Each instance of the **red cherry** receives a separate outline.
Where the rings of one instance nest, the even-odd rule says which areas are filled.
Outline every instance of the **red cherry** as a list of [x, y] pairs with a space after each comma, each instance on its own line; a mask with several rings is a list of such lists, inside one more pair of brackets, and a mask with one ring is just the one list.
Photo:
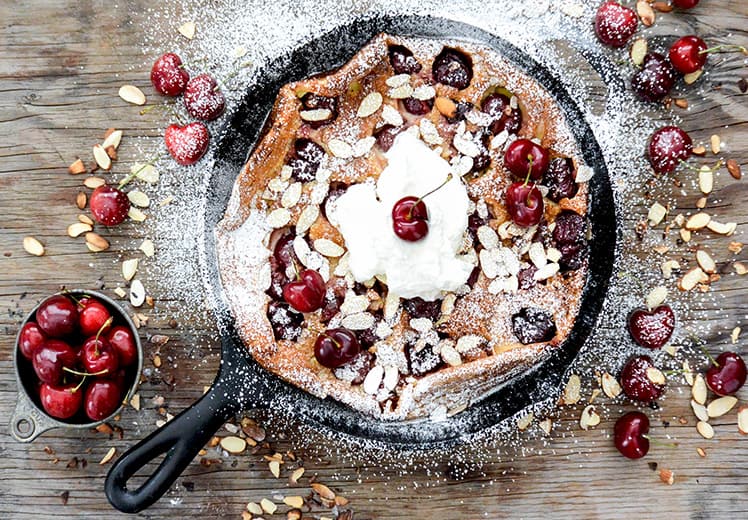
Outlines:
[[660, 54], [655, 52], [650, 52], [645, 55], [642, 67], [633, 75], [631, 80], [632, 88], [639, 98], [648, 102], [654, 102], [662, 100], [669, 92], [675, 83], [676, 73], [669, 60]]
[[707, 49], [706, 43], [700, 38], [694, 35], [690, 35], [681, 38], [674, 42], [669, 51], [669, 58], [674, 68], [683, 74], [688, 74], [703, 68], [707, 59], [707, 54], [702, 52]]
[[39, 390], [40, 399], [43, 409], [51, 416], [60, 419], [68, 419], [72, 417], [80, 410], [83, 399], [83, 392], [76, 383], [72, 383], [61, 386], [53, 385], [46, 383], [42, 383]]
[[646, 436], [649, 431], [650, 423], [648, 417], [641, 412], [636, 411], [627, 413], [618, 419], [614, 428], [614, 443], [619, 452], [624, 456], [631, 459], [637, 459], [647, 455], [649, 448], [649, 440]]
[[744, 384], [746, 380], [746, 365], [741, 356], [733, 352], [724, 352], [717, 357], [716, 362], [707, 370], [705, 380], [710, 389], [716, 394], [722, 396], [731, 395], [737, 392]]
[[108, 379], [96, 379], [90, 384], [86, 390], [84, 398], [84, 409], [87, 416], [94, 421], [100, 421], [111, 415], [120, 407], [123, 395], [120, 386], [116, 381]]
[[106, 322], [111, 319], [111, 314], [106, 306], [98, 300], [91, 298], [81, 299], [80, 304], [84, 307], [79, 312], [79, 316], [80, 330], [83, 336], [92, 336], [98, 333], [105, 333], [110, 329], [111, 323]]
[[88, 373], [101, 375], [106, 374], [114, 374], [119, 366], [117, 352], [106, 339], [102, 338], [91, 337], [86, 340], [79, 353], [82, 365]]
[[310, 269], [307, 269], [299, 273], [299, 279], [286, 284], [283, 288], [283, 297], [293, 308], [301, 312], [312, 312], [318, 310], [323, 306], [326, 289], [324, 280], [318, 272]]
[[35, 322], [29, 321], [23, 326], [19, 335], [19, 348], [21, 353], [26, 359], [31, 360], [35, 351], [43, 342], [47, 340], [47, 336]]
[[680, 162], [688, 159], [692, 152], [692, 141], [689, 135], [681, 129], [675, 126], [666, 126], [654, 132], [649, 143], [648, 152], [649, 160], [655, 172], [659, 174], [668, 173], [672, 173], [676, 169]]
[[610, 0], [603, 3], [599, 8], [596, 14], [595, 21], [595, 32], [602, 43], [615, 47], [621, 47], [626, 44], [636, 31], [638, 22], [636, 13], [632, 9], [623, 6], [614, 1]]
[[63, 341], [55, 339], [50, 339], [41, 344], [35, 351], [32, 360], [32, 364], [36, 374], [40, 381], [54, 385], [58, 385], [63, 379], [63, 367], [73, 369], [77, 362], [77, 357], [76, 353], [69, 344]]
[[56, 295], [49, 298], [41, 304], [36, 313], [36, 321], [41, 330], [49, 336], [55, 338], [61, 338], [70, 335], [77, 330], [79, 315], [78, 309], [74, 302], [69, 298], [63, 295]]
[[651, 349], [658, 349], [665, 345], [670, 338], [675, 327], [675, 317], [671, 308], [667, 305], [661, 305], [650, 311], [643, 308], [635, 309], [629, 316], [628, 323], [630, 332], [632, 337], [640, 346]]
[[651, 359], [649, 356], [634, 356], [628, 360], [621, 373], [621, 386], [626, 396], [631, 399], [643, 402], [651, 402], [657, 400], [664, 392], [665, 385], [660, 383], [655, 383], [649, 376], [648, 369], [655, 368]]
[[183, 92], [189, 80], [189, 73], [184, 69], [181, 58], [177, 55], [173, 53], [166, 53], [157, 59], [153, 64], [150, 77], [152, 83], [156, 91], [163, 95], [170, 96], [177, 96]]
[[689, 9], [695, 7], [699, 2], [699, 0], [672, 0], [672, 4], [676, 7], [677, 7], [681, 9]]
[[394, 233], [400, 238], [407, 241], [413, 242], [423, 239], [428, 233], [428, 213], [427, 208], [423, 200], [413, 196], [407, 196], [396, 202], [392, 209], [393, 229]]
[[225, 108], [225, 97], [219, 88], [215, 79], [211, 76], [207, 74], [201, 74], [188, 81], [184, 93], [184, 103], [187, 110], [194, 118], [205, 120], [213, 120], [219, 117], [223, 112]]
[[120, 366], [126, 367], [131, 365], [136, 362], [138, 355], [137, 349], [132, 331], [128, 328], [123, 326], [115, 326], [109, 333], [107, 339], [110, 344], [117, 353], [117, 357], [119, 361]]
[[181, 126], [174, 124], [170, 125], [166, 128], [164, 138], [167, 149], [178, 164], [186, 166], [194, 164], [204, 155], [208, 148], [210, 137], [207, 127], [202, 122], [193, 122], [187, 125]]
[[315, 357], [320, 364], [328, 368], [337, 368], [347, 363], [357, 356], [361, 350], [359, 342], [355, 334], [350, 330], [343, 328], [337, 328], [335, 329], [329, 329], [319, 335], [315, 342]]
[[538, 224], [543, 216], [543, 210], [544, 206], [542, 194], [536, 186], [523, 183], [524, 182], [517, 182], [510, 185], [506, 191], [506, 202], [507, 210], [514, 223], [521, 226], [529, 227]]
[[508, 146], [505, 152], [504, 159], [504, 165], [514, 176], [524, 179], [529, 175], [530, 179], [537, 180], [541, 179], [549, 166], [549, 155], [547, 150], [541, 146], [527, 139], [517, 139]]
[[114, 226], [119, 224], [124, 221], [128, 214], [130, 207], [130, 202], [126, 194], [122, 191], [112, 186], [106, 185], [102, 185], [95, 189], [90, 198], [89, 205], [94, 218], [99, 223], [108, 226]]

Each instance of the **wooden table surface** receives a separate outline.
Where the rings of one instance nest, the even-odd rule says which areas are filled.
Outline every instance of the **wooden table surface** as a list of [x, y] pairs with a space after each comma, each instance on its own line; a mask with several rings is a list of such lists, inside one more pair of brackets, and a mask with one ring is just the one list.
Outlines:
[[[130, 223], [105, 232], [113, 248], [93, 255], [78, 241], [65, 237], [65, 227], [76, 219], [75, 197], [82, 179], [66, 174], [67, 165], [80, 155], [87, 158], [91, 146], [108, 126], [123, 129], [127, 136], [157, 136], [161, 131], [150, 118], [133, 118], [133, 110], [115, 95], [122, 83], [147, 84], [141, 47], [147, 1], [79, 2], [64, 0], [36, 1], [19, 4], [0, 2], [0, 241], [0, 415], [0, 518], [98, 518], [125, 517], [111, 509], [103, 493], [103, 480], [111, 464], [98, 464], [111, 446], [120, 454], [156, 427], [159, 395], [170, 413], [176, 413], [198, 398], [215, 375], [218, 360], [216, 348], [189, 349], [190, 344], [211, 344], [208, 330], [191, 322], [169, 326], [175, 302], [157, 303], [142, 331], [150, 375], [140, 387], [141, 411], [126, 407], [118, 423], [124, 435], [54, 429], [30, 444], [16, 443], [4, 427], [15, 406], [16, 387], [11, 354], [19, 322], [38, 300], [62, 286], [87, 288], [114, 287], [120, 279], [118, 261], [123, 251], [134, 246], [135, 227]], [[396, 464], [363, 466], [347, 457], [299, 450], [306, 472], [298, 486], [272, 476], [262, 453], [221, 456], [212, 451], [189, 467], [169, 494], [140, 516], [144, 518], [198, 517], [239, 519], [248, 502], [280, 495], [308, 495], [311, 475], [348, 499], [355, 518], [497, 518], [501, 517], [660, 518], [748, 518], [748, 450], [735, 425], [735, 413], [715, 421], [718, 438], [708, 442], [696, 434], [686, 386], [671, 390], [663, 415], [672, 417], [669, 431], [679, 440], [677, 449], [655, 448], [647, 458], [629, 462], [618, 455], [608, 437], [617, 414], [606, 415], [599, 426], [583, 433], [575, 424], [584, 403], [556, 412], [555, 429], [549, 440], [526, 440], [527, 455], [521, 449], [496, 447], [493, 455], [481, 454], [485, 466], [458, 480], [448, 455], [424, 459], [424, 467], [402, 474]], [[706, 98], [691, 95], [692, 110], [684, 114], [684, 126], [699, 142], [718, 132], [745, 171], [748, 160], [748, 105], [736, 82], [748, 72], [739, 58], [723, 62], [705, 85]], [[703, 0], [700, 7], [679, 18], [660, 16], [660, 33], [667, 33], [671, 23], [681, 35], [691, 31], [717, 40], [748, 45], [748, 4], [740, 0]], [[713, 314], [713, 329], [723, 335], [745, 322], [746, 277], [730, 276], [712, 287], [725, 312]], [[742, 240], [747, 222], [746, 184], [721, 175], [711, 213], [740, 224], [734, 240]], [[34, 234], [47, 245], [47, 255], [36, 259], [23, 252], [22, 238]], [[282, 453], [299, 445], [275, 436], [268, 437], [272, 450]], [[675, 471], [672, 487], [661, 482], [652, 464]], [[719, 262], [746, 257], [727, 252], [725, 239], [716, 247]], [[144, 340], [152, 334], [167, 334], [171, 340], [160, 348]], [[165, 364], [155, 371], [150, 361], [157, 349]], [[119, 153], [133, 157], [132, 141], [124, 141]], [[696, 447], [706, 448], [706, 458], [698, 457]], [[741, 339], [737, 350], [748, 355]], [[677, 417], [686, 417], [688, 425], [678, 424]], [[286, 516], [282, 505], [274, 517]]]

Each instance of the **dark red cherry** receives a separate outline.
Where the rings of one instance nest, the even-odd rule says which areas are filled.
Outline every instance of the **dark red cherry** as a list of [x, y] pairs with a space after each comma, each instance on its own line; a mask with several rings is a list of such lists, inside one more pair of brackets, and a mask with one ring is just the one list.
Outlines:
[[294, 341], [298, 339], [302, 332], [301, 326], [304, 321], [304, 317], [302, 313], [291, 311], [288, 303], [272, 301], [268, 305], [267, 312], [267, 316], [270, 323], [276, 340], [283, 340]]
[[326, 289], [324, 280], [318, 272], [310, 269], [302, 270], [297, 280], [287, 283], [283, 289], [283, 295], [285, 300], [295, 309], [301, 312], [313, 312], [321, 308], [324, 302]]
[[77, 382], [59, 386], [46, 383], [42, 383], [39, 389], [39, 395], [42, 406], [49, 416], [59, 419], [68, 419], [74, 416], [81, 408], [83, 400], [83, 390], [79, 388]]
[[23, 326], [19, 335], [19, 348], [22, 355], [28, 360], [32, 360], [35, 351], [43, 342], [47, 340], [47, 336], [35, 322], [29, 321]]
[[470, 58], [462, 52], [456, 49], [445, 47], [434, 60], [432, 67], [432, 74], [435, 81], [461, 90], [468, 87], [473, 77], [472, 64]]
[[135, 363], [138, 357], [138, 353], [134, 337], [132, 332], [129, 328], [122, 326], [115, 326], [109, 333], [107, 337], [108, 342], [116, 352], [119, 365], [123, 367], [127, 367]]
[[649, 431], [650, 423], [648, 417], [641, 412], [636, 411], [627, 413], [618, 419], [614, 428], [614, 443], [619, 452], [624, 456], [630, 459], [637, 459], [643, 457], [648, 453], [649, 447], [649, 439], [646, 437]]
[[40, 381], [54, 385], [58, 385], [62, 382], [64, 374], [63, 368], [68, 368], [73, 369], [78, 361], [77, 354], [68, 343], [55, 339], [49, 339], [40, 345], [35, 351], [32, 360], [33, 367], [37, 376]]
[[703, 68], [707, 59], [707, 54], [703, 52], [708, 48], [704, 40], [694, 35], [689, 36], [685, 36], [675, 41], [670, 48], [669, 53], [670, 62], [677, 71], [683, 74], [688, 74]]
[[543, 197], [538, 188], [533, 183], [532, 185], [521, 182], [515, 182], [508, 187], [506, 191], [506, 204], [507, 210], [513, 222], [520, 226], [529, 227], [539, 223], [543, 215], [543, 207], [544, 209]]
[[87, 298], [80, 301], [82, 308], [79, 312], [80, 331], [83, 336], [92, 336], [100, 332], [105, 333], [111, 328], [111, 321], [108, 325], [107, 322], [111, 318], [111, 314], [106, 306], [98, 300], [91, 298]]
[[394, 72], [397, 74], [411, 74], [419, 72], [422, 67], [409, 49], [401, 45], [391, 45], [388, 49], [389, 60]]
[[557, 330], [553, 314], [550, 312], [541, 308], [533, 307], [525, 307], [511, 317], [513, 334], [524, 344], [528, 344], [540, 342], [549, 341], [556, 335]]
[[707, 384], [714, 393], [721, 396], [731, 395], [737, 392], [744, 384], [746, 380], [746, 365], [741, 356], [733, 352], [724, 352], [717, 357], [716, 362], [707, 370], [705, 378]]
[[493, 120], [490, 127], [491, 133], [497, 134], [504, 130], [511, 134], [516, 134], [520, 129], [522, 122], [522, 114], [519, 108], [511, 108], [509, 96], [499, 93], [494, 93], [487, 96], [481, 103], [481, 110], [488, 115], [492, 116]]
[[403, 105], [406, 111], [414, 115], [422, 115], [426, 114], [430, 112], [433, 106], [434, 102], [433, 98], [425, 100], [421, 100], [411, 97], [410, 97], [403, 100]]
[[549, 155], [547, 150], [543, 147], [527, 139], [517, 139], [510, 144], [507, 148], [504, 155], [504, 166], [515, 176], [524, 180], [528, 176], [529, 171], [530, 179], [539, 180], [543, 176], [547, 169], [549, 164]]
[[124, 397], [120, 386], [115, 380], [98, 378], [89, 384], [85, 392], [83, 405], [86, 415], [93, 421], [99, 421], [104, 419], [113, 414], [120, 406]]
[[304, 138], [298, 138], [294, 143], [293, 155], [287, 164], [292, 167], [292, 174], [293, 178], [301, 182], [309, 182], [315, 179], [316, 173], [325, 154], [324, 149], [312, 140]]
[[86, 340], [81, 348], [79, 355], [81, 362], [87, 373], [103, 375], [106, 374], [114, 374], [119, 367], [119, 363], [116, 350], [104, 337], [91, 337]]
[[566, 210], [556, 216], [554, 230], [553, 228], [552, 236], [557, 246], [582, 244], [585, 240], [587, 230], [586, 219], [575, 212]]
[[441, 313], [441, 300], [428, 301], [418, 297], [407, 299], [403, 299], [402, 302], [403, 307], [408, 314], [409, 318], [427, 318], [433, 321], [437, 321]]
[[677, 167], [681, 161], [686, 161], [690, 156], [692, 152], [692, 141], [689, 135], [681, 129], [675, 126], [666, 126], [654, 132], [650, 140], [648, 148], [648, 154], [649, 160], [655, 172], [659, 174], [672, 173]]
[[658, 53], [650, 52], [645, 55], [642, 68], [635, 73], [632, 78], [632, 88], [639, 98], [645, 101], [652, 102], [660, 101], [667, 95], [674, 85], [676, 77], [675, 71], [667, 58]]
[[385, 152], [389, 150], [393, 144], [396, 137], [403, 129], [403, 127], [396, 127], [392, 125], [384, 125], [373, 134], [379, 147]]
[[675, 328], [675, 317], [671, 308], [667, 305], [661, 305], [650, 311], [644, 308], [635, 309], [629, 316], [628, 320], [629, 330], [632, 337], [636, 343], [643, 347], [651, 349], [660, 349], [668, 342]]
[[89, 203], [91, 212], [94, 218], [97, 222], [106, 226], [114, 226], [119, 224], [124, 221], [127, 216], [130, 209], [130, 202], [126, 194], [122, 191], [112, 186], [104, 184], [95, 189], [90, 197]]
[[576, 173], [574, 163], [572, 159], [567, 157], [556, 157], [550, 161], [548, 169], [543, 177], [541, 184], [549, 188], [548, 197], [551, 201], [558, 202], [564, 198], [571, 198], [575, 196], [578, 190], [578, 186], [575, 181]]
[[638, 23], [637, 14], [631, 9], [621, 5], [617, 2], [610, 0], [603, 3], [599, 8], [596, 14], [595, 21], [595, 32], [601, 42], [607, 45], [615, 47], [622, 47], [629, 41], [636, 31]]
[[314, 351], [315, 357], [320, 364], [328, 368], [337, 368], [347, 363], [357, 356], [361, 350], [359, 342], [355, 334], [350, 330], [343, 328], [336, 328], [334, 329], [328, 329], [316, 338]]
[[217, 119], [224, 111], [225, 107], [225, 98], [214, 78], [208, 74], [203, 73], [189, 80], [184, 91], [183, 100], [188, 113], [195, 118], [209, 121]]
[[656, 400], [664, 394], [665, 385], [659, 382], [654, 382], [650, 376], [656, 374], [656, 370], [648, 371], [648, 369], [655, 369], [652, 360], [649, 356], [644, 355], [631, 357], [624, 366], [621, 373], [621, 386], [625, 395], [631, 399], [643, 402], [651, 402]]
[[166, 53], [157, 59], [153, 64], [150, 76], [151, 81], [156, 91], [163, 95], [170, 96], [177, 96], [183, 92], [189, 80], [189, 74], [184, 68], [180, 57], [173, 53]]
[[184, 166], [188, 166], [196, 163], [207, 152], [210, 140], [210, 135], [208, 129], [202, 122], [193, 122], [183, 126], [173, 124], [168, 126], [165, 131], [164, 137], [166, 148], [177, 163]]
[[62, 338], [70, 335], [76, 331], [78, 327], [79, 312], [75, 303], [69, 298], [63, 295], [56, 295], [49, 298], [41, 304], [36, 313], [36, 321], [39, 327], [44, 333], [53, 338]]
[[428, 212], [425, 203], [417, 197], [409, 196], [398, 200], [392, 209], [393, 229], [396, 235], [400, 238], [407, 241], [413, 242], [423, 239], [428, 233]]
[[672, 0], [672, 4], [676, 7], [677, 7], [681, 9], [689, 9], [695, 7], [699, 2], [699, 0]]

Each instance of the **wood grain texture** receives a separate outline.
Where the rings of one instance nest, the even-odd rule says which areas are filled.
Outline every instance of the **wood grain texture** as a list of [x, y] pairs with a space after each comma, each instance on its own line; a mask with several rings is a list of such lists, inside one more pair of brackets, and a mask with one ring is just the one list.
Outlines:
[[[14, 442], [4, 427], [14, 408], [16, 385], [12, 364], [12, 350], [18, 323], [39, 299], [64, 285], [90, 288], [113, 287], [120, 277], [115, 263], [135, 229], [130, 223], [109, 231], [113, 249], [93, 256], [63, 233], [78, 213], [73, 203], [82, 179], [67, 175], [66, 168], [79, 154], [89, 161], [88, 149], [108, 126], [124, 129], [128, 136], [156, 136], [161, 132], [149, 117], [132, 118], [133, 111], [115, 95], [121, 83], [144, 84], [147, 71], [139, 48], [148, 1], [121, 2], [115, 10], [110, 2], [36, 1], [19, 6], [0, 2], [0, 170], [0, 311], [0, 475], [0, 518], [125, 518], [111, 510], [102, 492], [107, 467], [97, 463], [112, 445], [121, 453], [153, 429], [158, 415], [152, 398], [164, 395], [169, 412], [178, 412], [199, 397], [216, 373], [219, 349], [193, 349], [189, 345], [211, 343], [206, 331], [187, 323], [169, 328], [169, 305], [160, 304], [152, 312], [147, 332], [168, 334], [172, 340], [160, 348], [161, 358], [174, 360], [141, 384], [142, 411], [126, 408], [118, 424], [124, 429], [124, 439], [91, 432], [51, 431], [29, 446]], [[357, 519], [549, 517], [748, 518], [748, 447], [734, 425], [734, 413], [716, 421], [717, 440], [706, 441], [697, 436], [685, 386], [671, 389], [665, 412], [672, 417], [669, 428], [680, 444], [676, 449], [656, 447], [644, 461], [626, 461], [616, 453], [608, 436], [613, 424], [607, 420], [595, 429], [582, 433], [576, 425], [582, 406], [561, 409], [555, 419], [556, 428], [550, 440], [526, 441], [527, 452], [498, 446], [494, 455], [480, 455], [488, 463], [459, 481], [451, 458], [422, 456], [424, 468], [402, 475], [397, 464], [364, 466], [339, 455], [317, 455], [313, 450], [297, 452], [307, 470], [301, 487], [272, 478], [260, 454], [223, 457], [222, 463], [191, 465], [170, 494], [139, 517], [151, 519], [181, 517], [238, 518], [248, 502], [275, 495], [307, 495], [307, 477], [313, 474], [348, 499]], [[748, 97], [737, 88], [737, 80], [748, 75], [741, 56], [720, 54], [704, 88], [706, 99], [690, 94], [691, 107], [682, 124], [698, 142], [720, 133], [731, 158], [748, 165]], [[662, 17], [654, 32], [661, 35], [697, 33], [711, 41], [748, 45], [748, 5], [741, 0], [702, 0], [702, 6], [684, 15]], [[724, 336], [711, 338], [722, 343], [734, 325], [745, 325], [746, 278], [730, 276], [713, 286], [724, 312], [694, 310], [694, 319], [709, 319]], [[737, 241], [745, 233], [748, 217], [745, 204], [748, 184], [721, 175], [708, 210], [722, 221], [738, 221]], [[21, 249], [22, 238], [31, 233], [47, 245], [48, 255], [32, 259]], [[727, 251], [725, 239], [705, 238], [721, 263], [736, 257]], [[648, 462], [674, 470], [677, 478], [673, 487], [662, 484]], [[275, 432], [272, 448], [282, 453], [295, 445], [278, 437], [294, 432]], [[125, 140], [119, 153], [124, 157], [135, 157]], [[707, 449], [707, 458], [697, 456], [696, 447]], [[147, 359], [157, 348], [146, 343]], [[682, 207], [694, 207], [695, 194]], [[678, 423], [680, 416], [688, 418], [687, 426]], [[738, 349], [745, 355], [748, 351], [741, 341]], [[62, 492], [70, 493], [64, 506]]]

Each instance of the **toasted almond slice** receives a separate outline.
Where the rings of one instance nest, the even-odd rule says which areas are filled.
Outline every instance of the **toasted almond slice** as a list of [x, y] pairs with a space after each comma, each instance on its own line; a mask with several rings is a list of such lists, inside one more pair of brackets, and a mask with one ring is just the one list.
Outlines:
[[358, 109], [357, 114], [358, 118], [364, 118], [369, 116], [377, 112], [381, 106], [383, 101], [383, 97], [381, 93], [377, 92], [371, 92], [363, 99]]
[[684, 75], [684, 82], [688, 85], [695, 83], [701, 76], [703, 73], [703, 69], [699, 69], [699, 70]]
[[637, 66], [641, 66], [644, 60], [645, 54], [646, 56], [648, 46], [646, 38], [639, 38], [633, 42], [630, 52], [630, 55], [633, 63]]
[[685, 224], [685, 228], [692, 231], [702, 229], [707, 226], [710, 222], [711, 218], [708, 214], [703, 212], [699, 212], [689, 217]]
[[643, 0], [638, 0], [636, 6], [637, 13], [643, 24], [647, 27], [649, 27], [653, 25], [655, 21], [655, 13], [652, 7], [647, 1]]
[[622, 391], [621, 387], [616, 378], [607, 372], [602, 375], [601, 384], [603, 391], [605, 395], [612, 399], [617, 397]]
[[131, 304], [135, 307], [140, 307], [145, 301], [146, 294], [145, 289], [141, 281], [137, 279], [132, 281], [130, 288], [130, 300]]
[[721, 235], [728, 236], [732, 235], [735, 231], [737, 227], [737, 223], [733, 222], [724, 224], [711, 219], [707, 226], [708, 229], [713, 232]]
[[699, 266], [686, 272], [679, 282], [678, 286], [681, 291], [689, 291], [695, 288], [699, 283], [705, 283], [709, 281], [709, 277]]
[[695, 401], [699, 404], [704, 405], [706, 401], [707, 397], [707, 389], [706, 384], [704, 378], [701, 374], [697, 374], [694, 378], [694, 383], [692, 387], [692, 396]]
[[86, 193], [81, 191], [77, 193], [76, 200], [76, 205], [79, 209], [83, 209], [86, 207], [87, 201], [87, 197]]
[[269, 515], [272, 515], [277, 511], [277, 507], [273, 502], [266, 498], [262, 498], [260, 502], [260, 505], [263, 511]]
[[140, 394], [136, 394], [134, 395], [133, 395], [129, 402], [130, 406], [134, 409], [136, 410], [140, 410], [141, 408]]
[[34, 256], [43, 256], [45, 253], [45, 249], [43, 245], [39, 240], [32, 236], [26, 236], [23, 240], [23, 247], [26, 252]]
[[714, 183], [714, 176], [712, 170], [707, 166], [702, 166], [699, 171], [698, 178], [699, 187], [702, 193], [706, 195], [710, 194], [712, 192]]
[[728, 159], [726, 163], [727, 169], [730, 174], [734, 179], [739, 180], [742, 178], [741, 168], [738, 162], [733, 159]]
[[122, 262], [122, 273], [123, 277], [127, 282], [133, 279], [137, 271], [139, 262], [137, 258], [129, 259]]
[[668, 293], [667, 287], [663, 285], [653, 288], [649, 293], [646, 298], [646, 305], [650, 310], [658, 306], [664, 302], [667, 297]]
[[744, 435], [748, 434], [748, 406], [743, 406], [738, 409], [737, 417], [738, 429], [740, 433]]
[[87, 178], [83, 181], [84, 186], [90, 189], [95, 189], [107, 183], [103, 178], [92, 176]]
[[579, 376], [575, 374], [572, 374], [566, 384], [562, 398], [562, 404], [567, 405], [575, 404], [580, 400], [581, 396], [581, 381]]
[[668, 469], [661, 469], [659, 473], [660, 480], [664, 483], [668, 485], [673, 485], [674, 481], [674, 472]]
[[114, 456], [116, 453], [116, 449], [115, 447], [111, 447], [100, 461], [98, 465], [104, 465], [110, 461]]
[[78, 222], [68, 226], [67, 231], [68, 236], [75, 238], [79, 236], [84, 233], [92, 231], [92, 226], [88, 224], [80, 222]]
[[150, 203], [150, 199], [144, 192], [137, 190], [133, 190], [127, 193], [128, 198], [132, 204], [141, 208], [145, 208], [149, 207]]
[[696, 426], [698, 431], [700, 435], [706, 439], [712, 439], [714, 436], [714, 431], [712, 426], [707, 422], [703, 421], [699, 421]]
[[674, 104], [680, 108], [684, 108], [684, 109], [688, 108], [689, 104], [688, 100], [684, 98], [678, 98], [674, 99]]
[[709, 254], [709, 253], [702, 249], [698, 249], [696, 253], [696, 259], [698, 264], [704, 272], [711, 274], [716, 271], [716, 263]]
[[647, 377], [653, 384], [661, 385], [665, 384], [666, 380], [664, 375], [658, 368], [654, 367], [647, 367], [646, 372]]
[[78, 159], [68, 166], [68, 170], [71, 175], [74, 175], [86, 173], [87, 170], [82, 160]]
[[269, 469], [271, 473], [275, 478], [279, 478], [280, 474], [280, 461], [276, 460], [271, 460], [268, 464]]
[[731, 340], [732, 344], [736, 344], [738, 340], [741, 331], [741, 327], [735, 327], [731, 332]]
[[667, 209], [657, 201], [650, 208], [648, 214], [648, 219], [651, 227], [657, 226], [666, 217], [667, 213]]
[[689, 386], [693, 386], [694, 382], [694, 374], [687, 359], [682, 362], [683, 376], [685, 381]]
[[734, 262], [733, 267], [735, 271], [738, 275], [744, 275], [748, 272], [748, 268], [744, 263], [740, 262]]
[[300, 467], [296, 469], [295, 469], [289, 478], [289, 479], [292, 483], [296, 484], [303, 475], [305, 471], [305, 467]]
[[712, 153], [716, 155], [720, 153], [721, 147], [721, 140], [719, 136], [720, 135], [714, 134], [710, 136], [710, 146]]
[[706, 408], [709, 417], [712, 418], [721, 417], [727, 413], [737, 404], [738, 400], [733, 396], [724, 396], [716, 399], [709, 403]]
[[178, 32], [183, 36], [189, 40], [191, 40], [194, 38], [196, 31], [196, 26], [195, 22], [190, 21], [183, 24], [178, 28]]
[[112, 147], [116, 150], [120, 143], [123, 133], [121, 130], [114, 130], [106, 137], [101, 146], [106, 150], [107, 148]]
[[450, 99], [446, 97], [440, 96], [435, 98], [435, 105], [437, 109], [440, 113], [446, 117], [454, 117], [456, 113], [457, 109], [456, 104]]
[[541, 429], [546, 435], [550, 435], [553, 425], [552, 421], [550, 418], [546, 418], [539, 422], [539, 426]]
[[144, 105], [146, 101], [146, 98], [143, 92], [137, 87], [133, 85], [122, 85], [119, 90], [119, 96], [125, 101], [132, 104], [140, 106]]
[[693, 147], [692, 153], [695, 155], [702, 156], [706, 154], [706, 148], [702, 145], [698, 145]]
[[104, 238], [100, 235], [94, 232], [88, 232], [85, 236], [86, 242], [91, 246], [97, 250], [96, 252], [105, 250], [109, 248], [109, 242]]
[[697, 200], [696, 204], [696, 208], [699, 209], [704, 209], [706, 206], [708, 200], [707, 197], [701, 197]]
[[86, 215], [82, 214], [81, 213], [78, 217], [79, 222], [90, 225], [90, 226], [94, 226], [94, 222], [91, 218]]
[[704, 405], [697, 402], [691, 398], [690, 403], [695, 416], [701, 421], [705, 421], [705, 422], [709, 420], [709, 415], [707, 409]]
[[249, 502], [247, 505], [247, 511], [255, 515], [259, 516], [264, 514], [262, 507], [258, 504], [254, 502]]
[[152, 257], [155, 253], [155, 246], [152, 240], [147, 239], [142, 242], [139, 248], [145, 255], [147, 257]]
[[594, 405], [589, 405], [584, 408], [580, 417], [580, 426], [583, 430], [587, 430], [591, 427], [597, 426], [600, 422], [600, 416], [596, 413]]
[[316, 482], [311, 484], [311, 488], [322, 498], [328, 500], [334, 500], [336, 495], [329, 487], [320, 483]]
[[286, 496], [283, 500], [284, 503], [290, 507], [298, 509], [302, 508], [304, 504], [304, 499], [300, 496]]
[[526, 414], [518, 419], [516, 425], [518, 430], [523, 431], [527, 429], [530, 425], [534, 419], [534, 414], [531, 412]]
[[220, 445], [223, 449], [229, 453], [234, 454], [240, 454], [245, 450], [247, 445], [246, 441], [242, 438], [237, 436], [228, 436], [220, 439]]

